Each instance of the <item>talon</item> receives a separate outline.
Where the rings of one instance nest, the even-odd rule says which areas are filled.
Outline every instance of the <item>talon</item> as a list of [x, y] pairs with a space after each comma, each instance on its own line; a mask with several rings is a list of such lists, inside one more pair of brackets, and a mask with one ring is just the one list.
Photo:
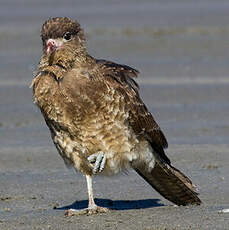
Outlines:
[[90, 163], [94, 164], [93, 172], [95, 175], [98, 171], [101, 172], [102, 172], [105, 166], [106, 158], [106, 156], [104, 152], [100, 151], [99, 152], [91, 155], [87, 158]]
[[104, 155], [101, 162], [99, 170], [99, 172], [102, 172], [104, 168], [106, 160], [106, 156], [104, 153]]
[[87, 158], [90, 163], [95, 163], [97, 155], [98, 154], [93, 154], [91, 155]]

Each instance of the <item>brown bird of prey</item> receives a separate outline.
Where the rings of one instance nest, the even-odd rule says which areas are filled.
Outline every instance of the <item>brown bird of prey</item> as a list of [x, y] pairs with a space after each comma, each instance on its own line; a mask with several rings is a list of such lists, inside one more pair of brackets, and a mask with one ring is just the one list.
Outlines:
[[42, 26], [41, 36], [43, 44], [43, 52], [36, 75], [32, 82], [34, 99], [44, 117], [46, 123], [50, 130], [53, 141], [57, 149], [67, 166], [71, 166], [86, 176], [89, 202], [87, 210], [68, 210], [68, 215], [74, 214], [106, 212], [108, 209], [96, 205], [93, 198], [92, 181], [92, 175], [112, 175], [128, 169], [132, 168], [158, 192], [164, 197], [177, 205], [201, 204], [192, 182], [182, 173], [173, 166], [163, 150], [167, 147], [166, 138], [145, 105], [140, 98], [137, 84], [134, 79], [138, 76], [138, 71], [128, 66], [104, 60], [96, 59], [87, 53], [84, 33], [78, 22], [65, 17], [49, 18]]

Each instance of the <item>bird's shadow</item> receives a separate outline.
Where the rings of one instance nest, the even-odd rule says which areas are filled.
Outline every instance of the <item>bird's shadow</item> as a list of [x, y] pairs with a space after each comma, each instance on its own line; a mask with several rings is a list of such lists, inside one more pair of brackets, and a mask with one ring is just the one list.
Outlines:
[[[95, 203], [99, 206], [108, 208], [112, 210], [123, 210], [140, 209], [144, 209], [148, 208], [164, 206], [163, 204], [159, 203], [160, 199], [153, 199], [133, 200], [118, 200], [100, 199], [95, 199]], [[54, 207], [54, 209], [61, 210], [75, 209], [78, 210], [89, 207], [88, 206], [88, 200], [84, 200], [80, 201], [76, 201], [70, 205], [65, 206], [61, 207]]]

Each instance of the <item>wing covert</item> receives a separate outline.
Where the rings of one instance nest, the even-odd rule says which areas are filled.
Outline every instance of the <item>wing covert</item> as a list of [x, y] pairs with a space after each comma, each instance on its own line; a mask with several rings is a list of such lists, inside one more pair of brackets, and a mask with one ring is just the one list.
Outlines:
[[139, 89], [138, 85], [133, 78], [136, 78], [139, 72], [131, 67], [110, 62], [103, 60], [97, 60], [97, 64], [100, 64], [104, 70], [104, 77], [113, 84], [116, 82], [116, 89], [125, 97], [125, 101], [129, 109], [130, 116], [129, 117], [129, 123], [132, 128], [136, 134], [136, 135], [143, 136], [150, 142], [152, 147], [162, 158], [164, 160], [168, 163], [170, 163], [170, 161], [164, 152], [164, 148], [167, 148], [168, 144], [166, 139], [158, 124], [157, 124], [152, 115], [147, 108], [141, 99], [139, 95], [138, 89]]

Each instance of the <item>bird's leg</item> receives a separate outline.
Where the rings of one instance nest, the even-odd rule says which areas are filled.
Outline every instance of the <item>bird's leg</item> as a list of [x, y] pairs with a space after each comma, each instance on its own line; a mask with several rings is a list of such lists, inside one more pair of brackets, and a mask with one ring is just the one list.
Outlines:
[[88, 192], [88, 210], [89, 210], [88, 214], [101, 213], [109, 211], [109, 209], [107, 208], [101, 207], [96, 205], [94, 200], [92, 184], [92, 177], [90, 175], [86, 175], [87, 184]]
[[81, 210], [71, 209], [67, 210], [65, 214], [66, 216], [81, 215], [85, 214], [90, 215], [98, 213], [104, 213], [109, 211], [109, 209], [104, 207], [97, 206], [94, 201], [93, 191], [92, 184], [92, 179], [91, 175], [86, 175], [87, 184], [88, 194], [88, 208], [86, 208]]
[[102, 172], [102, 171], [104, 168], [106, 161], [106, 156], [104, 152], [100, 151], [96, 153], [91, 155], [87, 158], [90, 163], [94, 164], [93, 173], [96, 174], [98, 172]]

